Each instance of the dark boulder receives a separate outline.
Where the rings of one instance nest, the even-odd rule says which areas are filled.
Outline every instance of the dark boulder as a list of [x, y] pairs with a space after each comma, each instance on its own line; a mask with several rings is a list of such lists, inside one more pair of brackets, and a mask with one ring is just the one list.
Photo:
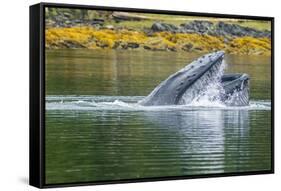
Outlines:
[[105, 19], [93, 19], [89, 21], [89, 24], [94, 26], [99, 25], [103, 25], [105, 21], [103, 20]]
[[116, 22], [129, 21], [138, 21], [145, 20], [148, 19], [144, 16], [134, 14], [130, 13], [122, 12], [113, 12], [112, 16], [113, 18]]
[[193, 44], [189, 43], [186, 44], [182, 46], [182, 50], [187, 51], [191, 51], [193, 47]]
[[270, 37], [271, 35], [272, 34], [268, 31], [262, 31], [247, 27], [245, 27], [235, 24], [228, 24], [223, 22], [219, 22], [216, 28], [216, 30], [219, 34], [222, 31], [227, 34], [231, 36], [235, 36], [239, 37], [244, 36], [261, 37]]
[[69, 40], [64, 40], [66, 41], [61, 42], [61, 45], [66, 48], [76, 49], [85, 48], [86, 48], [84, 45], [78, 42]]
[[122, 49], [132, 49], [139, 48], [140, 45], [139, 44], [134, 42], [132, 42], [124, 43], [126, 42], [122, 43], [121, 44]]
[[161, 32], [165, 31], [174, 33], [176, 32], [180, 32], [178, 27], [174, 25], [170, 24], [157, 22], [158, 23], [154, 23], [151, 28], [152, 31], [155, 32]]
[[189, 33], [196, 33], [205, 34], [212, 30], [213, 30], [214, 26], [215, 25], [211, 22], [207, 21], [199, 21], [195, 20], [195, 21], [185, 24], [181, 24], [180, 26], [181, 26], [184, 32]]

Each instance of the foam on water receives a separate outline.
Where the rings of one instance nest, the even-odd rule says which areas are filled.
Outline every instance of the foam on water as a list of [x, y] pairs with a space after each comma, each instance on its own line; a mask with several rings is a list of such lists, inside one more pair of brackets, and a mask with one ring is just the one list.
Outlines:
[[142, 111], [150, 111], [173, 110], [209, 110], [271, 110], [271, 100], [262, 100], [257, 101], [255, 100], [249, 102], [251, 103], [247, 106], [227, 106], [217, 100], [211, 101], [208, 99], [200, 99], [199, 101], [195, 101], [189, 104], [185, 105], [180, 105], [158, 106], [143, 106], [137, 103], [145, 97], [142, 96], [71, 96], [46, 96], [46, 109], [49, 110], [107, 110]]

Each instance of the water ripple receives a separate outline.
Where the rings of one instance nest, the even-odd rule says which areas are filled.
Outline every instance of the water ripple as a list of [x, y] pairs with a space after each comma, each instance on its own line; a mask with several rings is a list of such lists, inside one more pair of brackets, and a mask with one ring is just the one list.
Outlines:
[[160, 111], [164, 110], [168, 111], [179, 110], [183, 111], [186, 110], [210, 110], [214, 109], [221, 110], [271, 110], [271, 101], [265, 100], [252, 100], [248, 106], [226, 106], [216, 102], [212, 103], [208, 102], [207, 104], [203, 103], [196, 103], [185, 105], [180, 105], [158, 106], [143, 106], [138, 104], [139, 101], [145, 97], [143, 96], [77, 96], [73, 95], [65, 96], [60, 95], [56, 96], [46, 96], [46, 109], [49, 110], [115, 110], [152, 111]]

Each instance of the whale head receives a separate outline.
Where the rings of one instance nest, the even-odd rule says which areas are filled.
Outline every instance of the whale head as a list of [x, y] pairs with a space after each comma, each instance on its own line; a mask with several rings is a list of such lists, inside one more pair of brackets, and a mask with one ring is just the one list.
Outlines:
[[222, 63], [223, 63], [224, 53], [223, 51], [217, 51], [203, 56], [192, 62], [177, 72], [171, 75], [165, 80], [156, 87], [147, 97], [140, 101], [140, 105], [168, 105], [185, 104], [192, 101], [209, 82], [217, 79], [220, 72]]

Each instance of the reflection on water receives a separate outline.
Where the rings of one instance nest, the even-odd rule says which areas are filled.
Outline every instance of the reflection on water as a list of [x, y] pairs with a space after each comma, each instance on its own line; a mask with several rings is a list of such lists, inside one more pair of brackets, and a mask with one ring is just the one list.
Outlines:
[[[136, 103], [153, 89], [159, 82], [183, 66], [183, 64], [194, 59], [198, 55], [182, 55], [174, 53], [158, 52], [137, 53], [131, 52], [103, 52], [92, 54], [87, 51], [71, 51], [59, 52], [53, 51], [47, 54], [47, 78], [46, 117], [46, 183], [58, 183], [129, 179], [139, 178], [177, 176], [215, 173], [257, 171], [271, 169], [271, 122], [270, 85], [270, 69], [267, 57], [256, 60], [257, 66], [253, 67], [249, 57], [247, 64], [239, 65], [238, 63], [246, 63], [246, 60], [238, 60], [229, 55], [226, 61], [237, 64], [230, 64], [228, 70], [235, 72], [243, 72], [250, 73], [251, 79], [251, 105], [246, 107], [219, 107], [183, 106], [149, 107], [140, 106]], [[86, 96], [65, 96], [67, 95], [88, 95]], [[153, 63], [148, 65], [144, 63]]]
[[176, 176], [215, 173], [253, 171], [270, 169], [270, 104], [266, 102], [251, 102], [250, 106], [241, 108], [233, 107], [199, 107], [185, 106], [149, 107], [140, 106], [136, 103], [143, 97], [130, 97], [86, 96], [82, 97], [72, 96], [48, 96], [47, 101], [46, 131], [47, 139], [46, 147], [47, 151], [47, 181], [52, 183], [82, 181], [115, 180], [134, 178]]
[[[197, 58], [203, 55], [198, 53], [189, 53], [183, 52], [179, 53], [171, 52], [135, 51], [95, 50], [51, 50], [47, 52], [46, 79], [47, 83], [46, 90], [48, 95], [99, 95], [128, 96], [146, 96], [163, 80]], [[263, 56], [231, 55], [226, 55], [225, 60], [227, 64], [227, 72], [239, 72], [249, 74], [251, 89], [250, 93], [251, 99], [260, 100], [270, 100], [271, 86], [271, 62], [270, 57]]]
[[[249, 120], [248, 111], [238, 111], [240, 110], [228, 111], [216, 110], [214, 111], [207, 110], [203, 111], [181, 112], [165, 112], [148, 114], [147, 116], [153, 123], [157, 123], [162, 127], [169, 127], [166, 133], [173, 134], [177, 134], [178, 140], [181, 146], [180, 155], [188, 155], [189, 161], [184, 163], [184, 166], [179, 167], [184, 169], [184, 174], [197, 174], [214, 173], [233, 172], [237, 166], [234, 161], [243, 161], [244, 168], [249, 161], [245, 158], [228, 158], [229, 153], [225, 150], [231, 147], [231, 149], [235, 148], [239, 153], [243, 153], [243, 155], [249, 155], [249, 149], [233, 140], [229, 141], [229, 137], [236, 137], [236, 139], [243, 139], [243, 137], [249, 137]], [[225, 164], [228, 160], [232, 161], [231, 164]], [[231, 126], [231, 123], [235, 124], [235, 128]], [[227, 143], [232, 145], [228, 145], [226, 149]], [[232, 152], [229, 154], [237, 154]], [[192, 160], [191, 164], [188, 163]], [[228, 135], [226, 138], [226, 132]]]

